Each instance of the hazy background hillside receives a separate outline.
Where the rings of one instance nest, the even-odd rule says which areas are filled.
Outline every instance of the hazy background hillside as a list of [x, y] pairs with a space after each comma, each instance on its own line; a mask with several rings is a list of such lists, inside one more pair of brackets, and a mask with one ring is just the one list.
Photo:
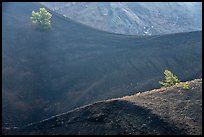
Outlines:
[[33, 10], [38, 11], [43, 5], [36, 3], [3, 3], [2, 24], [2, 80], [2, 88], [3, 126], [18, 126], [44, 119], [50, 116], [73, 109], [80, 106], [100, 100], [134, 94], [134, 93], [160, 87], [158, 81], [163, 79], [163, 70], [168, 69], [177, 75], [182, 81], [194, 79], [202, 76], [202, 32], [200, 31], [167, 35], [149, 36], [142, 37], [136, 36], [119, 35], [100, 31], [73, 21], [62, 16], [52, 11], [52, 29], [47, 32], [39, 32], [34, 29], [30, 20], [30, 17]]
[[162, 34], [184, 32], [188, 32], [193, 31], [202, 30], [202, 6], [201, 2], [60, 2], [40, 2], [43, 4], [53, 10], [63, 15], [76, 21], [98, 29], [116, 33], [136, 35], [149, 35]]

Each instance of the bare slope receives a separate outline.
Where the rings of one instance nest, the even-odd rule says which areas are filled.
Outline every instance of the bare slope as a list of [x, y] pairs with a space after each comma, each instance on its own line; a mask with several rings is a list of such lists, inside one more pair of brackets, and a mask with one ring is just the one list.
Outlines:
[[197, 79], [192, 81], [188, 82], [190, 86], [189, 90], [183, 90], [182, 86], [185, 83], [181, 83], [178, 85], [167, 88], [163, 88], [149, 91], [131, 96], [126, 96], [126, 97], [102, 101], [75, 109], [66, 113], [54, 116], [48, 119], [19, 128], [12, 129], [8, 128], [3, 130], [5, 135], [6, 134], [72, 134], [76, 135], [83, 134], [89, 135], [92, 134], [114, 134], [112, 135], [125, 134], [146, 135], [148, 134], [153, 135], [182, 134], [202, 134], [202, 79]]
[[95, 102], [101, 100], [129, 95], [133, 94], [136, 91], [143, 91], [159, 87], [158, 81], [163, 79], [163, 70], [168, 69], [179, 76], [180, 80], [188, 80], [196, 78], [202, 75], [202, 32], [193, 32], [159, 36], [144, 37], [121, 35], [107, 33], [84, 26], [63, 17], [52, 11], [52, 29], [48, 32], [39, 32], [34, 29], [31, 23], [30, 18], [33, 9], [36, 11], [43, 6], [37, 3], [17, 3], [3, 3], [2, 24], [2, 81], [3, 125], [8, 126], [18, 126], [41, 120], [56, 114], [68, 111], [80, 106]]
[[63, 15], [76, 21], [101, 30], [105, 30], [109, 32], [137, 35], [149, 35], [162, 34], [173, 33], [194, 31], [198, 30], [202, 30], [202, 2], [140, 2], [65, 2], [61, 3], [57, 2], [41, 2], [46, 6]]
[[[202, 134], [202, 79], [198, 79], [188, 82], [183, 82], [177, 85], [167, 88], [156, 89], [142, 93], [137, 93], [136, 95], [123, 97], [122, 100], [126, 100], [134, 103], [137, 105], [145, 107], [149, 109], [154, 113], [158, 115], [163, 119], [173, 124], [178, 127], [184, 127], [188, 134]], [[185, 90], [183, 89], [183, 85], [184, 83], [188, 83], [190, 88], [189, 90]]]

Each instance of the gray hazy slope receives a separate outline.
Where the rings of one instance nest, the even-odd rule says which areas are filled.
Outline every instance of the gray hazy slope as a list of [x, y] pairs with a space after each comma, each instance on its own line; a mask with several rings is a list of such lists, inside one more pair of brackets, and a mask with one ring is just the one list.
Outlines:
[[92, 27], [110, 32], [125, 34], [138, 35], [148, 35], [163, 34], [183, 32], [188, 32], [193, 31], [202, 30], [202, 7], [201, 2], [61, 2], [63, 3], [55, 2], [42, 2], [42, 4], [59, 13], [78, 22], [85, 24]]

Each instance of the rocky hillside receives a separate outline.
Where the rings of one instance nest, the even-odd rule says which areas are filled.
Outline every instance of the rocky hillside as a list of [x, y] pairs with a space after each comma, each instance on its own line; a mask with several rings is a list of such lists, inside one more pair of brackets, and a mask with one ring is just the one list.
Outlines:
[[[149, 135], [159, 135], [180, 134], [178, 135], [187, 134], [191, 134], [202, 135], [202, 79], [196, 79], [189, 82], [184, 82], [172, 87], [157, 89], [140, 93], [130, 96], [97, 102], [86, 106], [80, 107], [69, 112], [58, 115], [52, 117], [36, 123], [32, 123], [23, 127], [9, 128], [3, 128], [3, 134], [48, 134], [55, 135], [74, 134], [80, 135], [103, 134], [111, 134], [116, 135], [120, 134]], [[183, 87], [184, 83], [189, 83], [189, 89], [184, 91]]]
[[184, 32], [188, 32], [193, 31], [202, 30], [202, 7], [201, 2], [90, 2], [65, 2], [61, 3], [57, 2], [41, 2], [46, 6], [55, 11], [63, 15], [76, 21], [98, 29], [103, 30], [110, 32], [116, 33], [136, 35], [149, 35], [162, 34]]
[[33, 10], [37, 11], [44, 6], [39, 3], [8, 2], [3, 4], [2, 23], [2, 116], [4, 126], [22, 126], [29, 123], [42, 120], [53, 115], [66, 112], [80, 106], [96, 102], [96, 101], [119, 97], [133, 94], [137, 91], [144, 91], [159, 87], [158, 81], [163, 79], [163, 73], [165, 69], [169, 69], [183, 81], [197, 78], [202, 76], [202, 31], [164, 35], [150, 36], [136, 36], [118, 35], [97, 30], [75, 22], [57, 13], [50, 10], [52, 14], [52, 27], [50, 31], [46, 32], [40, 32], [35, 30], [30, 19], [31, 14]]
[[[188, 134], [202, 134], [202, 79], [195, 79], [195, 80], [188, 82], [183, 82], [177, 85], [167, 88], [165, 88], [157, 89], [141, 93], [138, 93], [132, 96], [127, 96], [120, 99], [125, 100], [132, 102], [136, 105], [138, 105], [149, 109], [155, 114], [156, 114], [163, 119], [174, 125], [178, 127], [182, 127], [186, 132]], [[183, 87], [184, 83], [190, 84], [189, 85], [189, 90], [184, 90]]]

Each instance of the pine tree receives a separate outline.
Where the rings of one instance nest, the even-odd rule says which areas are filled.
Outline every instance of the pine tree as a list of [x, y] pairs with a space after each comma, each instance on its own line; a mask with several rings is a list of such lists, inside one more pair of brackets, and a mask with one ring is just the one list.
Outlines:
[[167, 70], [164, 71], [165, 79], [164, 81], [159, 81], [159, 83], [163, 86], [167, 87], [172, 86], [179, 83], [180, 81], [177, 76], [172, 73], [171, 71]]
[[49, 13], [45, 8], [41, 8], [40, 7], [39, 12], [32, 11], [32, 17], [29, 18], [31, 19], [33, 24], [35, 25], [36, 29], [46, 31], [44, 30], [49, 30], [51, 27], [51, 17], [52, 17], [51, 13]]

